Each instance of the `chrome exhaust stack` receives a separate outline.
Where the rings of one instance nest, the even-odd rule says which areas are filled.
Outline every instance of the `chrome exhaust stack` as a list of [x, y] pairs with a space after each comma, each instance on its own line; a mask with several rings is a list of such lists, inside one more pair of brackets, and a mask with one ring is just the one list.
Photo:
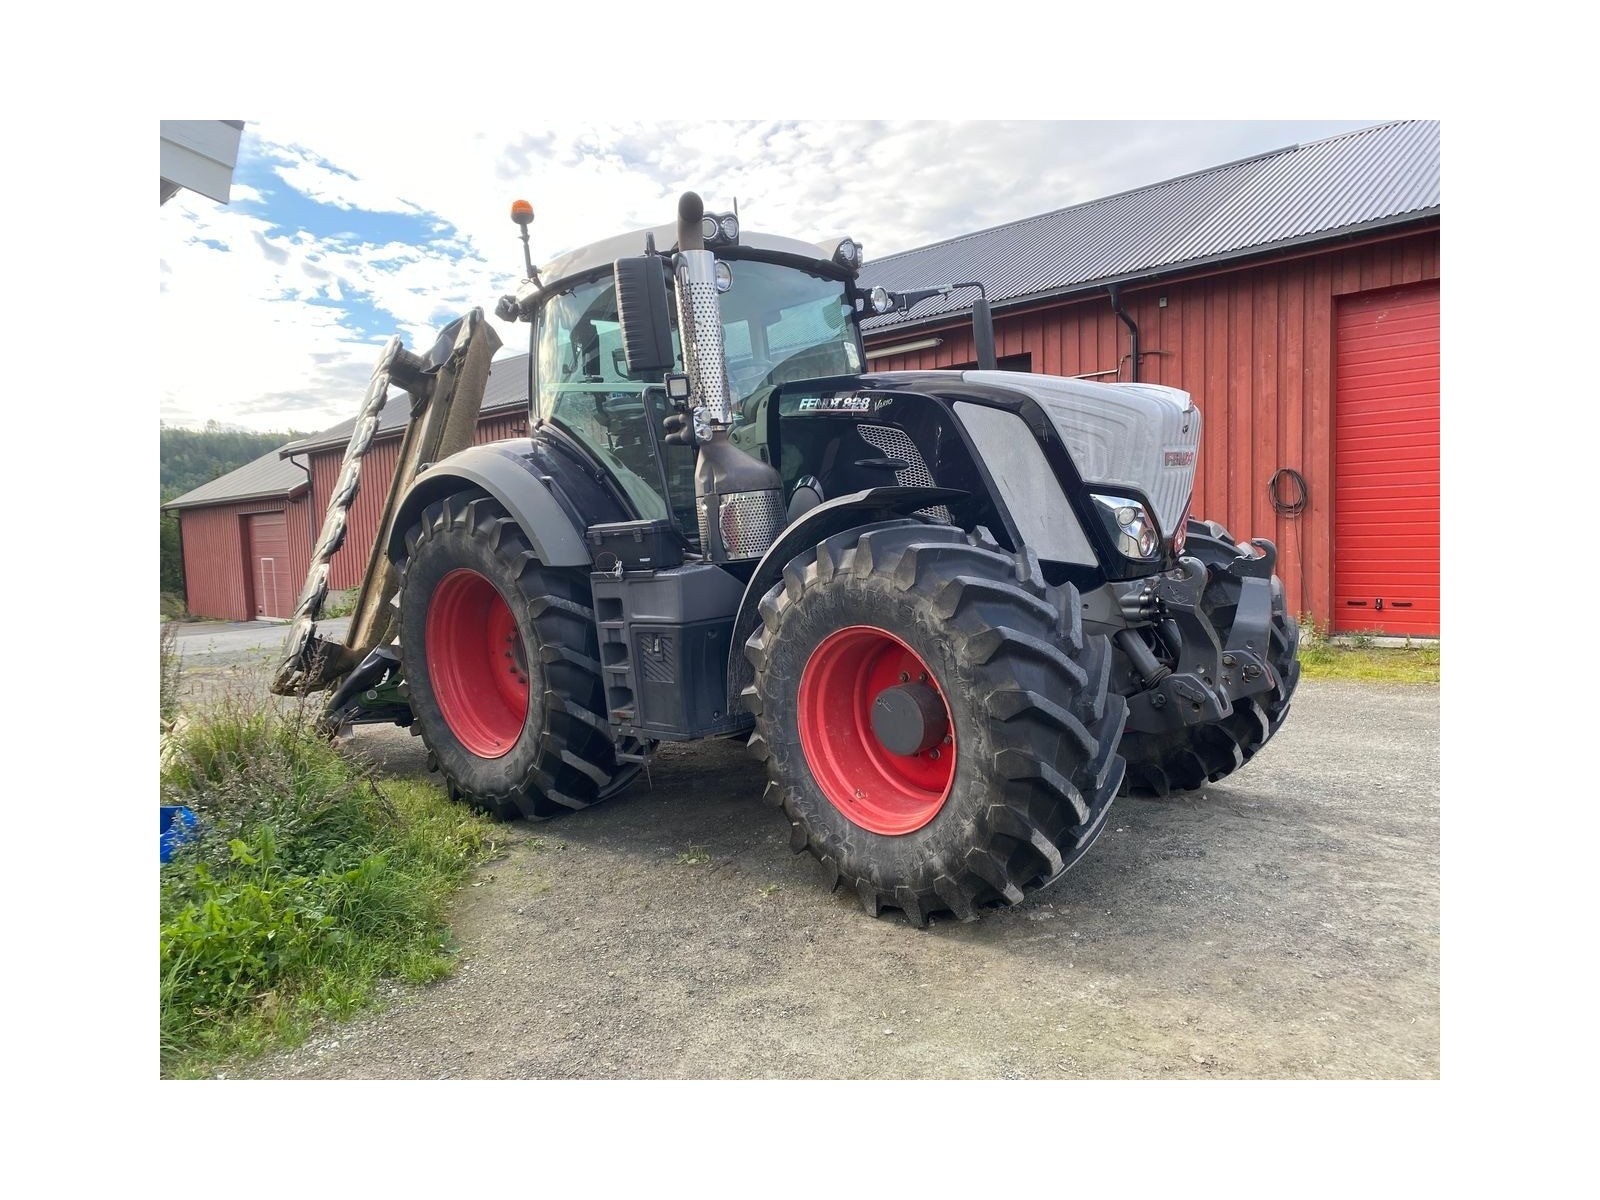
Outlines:
[[693, 428], [706, 431], [699, 439], [695, 477], [697, 521], [702, 551], [715, 562], [759, 557], [775, 541], [784, 524], [782, 477], [776, 469], [734, 446], [727, 435], [735, 417], [725, 358], [714, 254], [705, 248], [703, 232], [704, 206], [698, 194], [689, 191], [680, 198], [678, 217], [678, 251], [675, 264], [680, 333], [685, 367], [690, 380]]

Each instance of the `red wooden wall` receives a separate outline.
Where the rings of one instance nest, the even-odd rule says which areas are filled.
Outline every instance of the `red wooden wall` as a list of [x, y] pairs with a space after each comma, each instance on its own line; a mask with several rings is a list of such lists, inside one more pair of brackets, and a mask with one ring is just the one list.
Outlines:
[[[1193, 514], [1224, 523], [1237, 538], [1268, 537], [1278, 545], [1289, 608], [1327, 623], [1333, 610], [1334, 390], [1335, 298], [1440, 277], [1440, 236], [1437, 222], [1421, 231], [1123, 290], [1123, 305], [1141, 329], [1141, 380], [1183, 388], [1192, 394], [1204, 417], [1201, 459]], [[1103, 379], [1128, 381], [1128, 334], [1102, 292], [995, 319], [997, 356], [1031, 352], [1034, 372], [1069, 376], [1121, 368]], [[873, 370], [940, 368], [975, 360], [969, 323], [942, 328], [882, 332], [868, 339], [869, 348], [938, 335], [945, 341], [937, 348], [872, 360]], [[1266, 484], [1280, 466], [1296, 469], [1309, 484], [1309, 506], [1297, 519], [1276, 514]]]

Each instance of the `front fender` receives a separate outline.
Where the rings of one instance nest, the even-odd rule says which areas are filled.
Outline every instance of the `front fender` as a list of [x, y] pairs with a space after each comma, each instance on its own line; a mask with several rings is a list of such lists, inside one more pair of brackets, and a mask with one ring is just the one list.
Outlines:
[[754, 668], [745, 657], [744, 646], [760, 619], [759, 607], [762, 597], [781, 580], [784, 568], [796, 555], [841, 532], [887, 518], [906, 516], [916, 510], [964, 498], [968, 493], [949, 488], [889, 486], [864, 490], [823, 502], [786, 528], [760, 560], [745, 589], [733, 626], [727, 673], [729, 705], [736, 704], [743, 689], [754, 682]]

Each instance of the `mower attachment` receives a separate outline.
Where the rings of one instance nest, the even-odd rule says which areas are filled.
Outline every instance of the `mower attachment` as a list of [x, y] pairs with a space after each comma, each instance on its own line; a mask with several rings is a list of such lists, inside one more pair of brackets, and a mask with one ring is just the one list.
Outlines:
[[[392, 601], [398, 581], [386, 551], [398, 501], [423, 467], [468, 447], [473, 440], [491, 359], [502, 342], [479, 308], [445, 327], [425, 358], [404, 351], [399, 336], [391, 338], [374, 370], [336, 483], [271, 688], [274, 693], [288, 695], [325, 690], [361, 664], [374, 650], [395, 640]], [[411, 418], [402, 439], [399, 460], [383, 507], [381, 520], [344, 644], [317, 637], [316, 627], [327, 592], [330, 560], [346, 540], [350, 508], [360, 487], [361, 461], [371, 444], [391, 385], [403, 388], [410, 398]]]

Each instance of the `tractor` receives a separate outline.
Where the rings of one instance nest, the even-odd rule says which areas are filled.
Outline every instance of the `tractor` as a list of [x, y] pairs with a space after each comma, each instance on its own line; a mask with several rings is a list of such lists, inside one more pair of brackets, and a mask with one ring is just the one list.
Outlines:
[[[1202, 420], [1188, 393], [1170, 387], [997, 371], [991, 315], [981, 294], [972, 309], [977, 370], [867, 372], [861, 323], [966, 284], [906, 293], [860, 286], [861, 244], [849, 238], [817, 244], [742, 230], [736, 213], [710, 213], [692, 191], [680, 199], [676, 223], [591, 244], [535, 269], [527, 240], [532, 208], [516, 203], [527, 279], [495, 312], [529, 326], [529, 437], [467, 446], [495, 336], [476, 310], [422, 357], [391, 343], [375, 376], [313, 561], [276, 690], [330, 689], [329, 724], [394, 720], [421, 735], [452, 796], [501, 818], [543, 820], [599, 803], [629, 786], [661, 743], [739, 737], [765, 766], [765, 800], [784, 814], [794, 851], [816, 856], [831, 886], [851, 889], [869, 915], [895, 908], [917, 926], [942, 913], [966, 920], [1051, 884], [1092, 846], [1118, 793], [1157, 798], [1222, 778], [1256, 755], [1284, 722], [1298, 678], [1297, 638], [1268, 540], [1245, 542], [1189, 513]], [[346, 645], [315, 636], [329, 555], [340, 545], [361, 445], [392, 384], [411, 392], [414, 415]]]

